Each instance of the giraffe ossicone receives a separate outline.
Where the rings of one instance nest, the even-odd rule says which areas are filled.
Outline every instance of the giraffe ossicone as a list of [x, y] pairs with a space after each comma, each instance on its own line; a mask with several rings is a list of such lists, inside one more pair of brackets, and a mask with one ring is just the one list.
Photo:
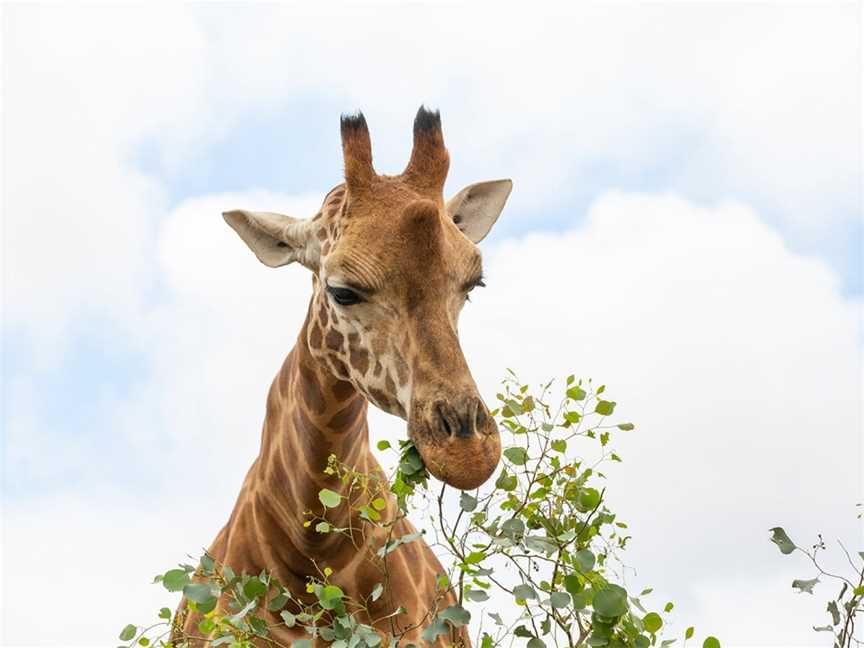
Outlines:
[[[325, 564], [334, 570], [333, 582], [358, 600], [369, 595], [381, 576], [366, 554], [339, 534], [323, 535], [303, 524], [305, 512], [322, 510], [316, 494], [325, 487], [340, 493], [346, 486], [324, 472], [331, 454], [360, 471], [381, 472], [370, 448], [366, 415], [368, 402], [402, 419], [432, 475], [462, 490], [477, 488], [491, 476], [499, 462], [501, 450], [497, 427], [478, 391], [459, 344], [458, 319], [471, 290], [483, 284], [481, 255], [477, 246], [499, 217], [513, 185], [509, 179], [470, 184], [446, 202], [442, 193], [449, 166], [439, 113], [421, 107], [415, 119], [412, 152], [406, 169], [398, 176], [379, 175], [373, 167], [370, 135], [362, 113], [341, 117], [344, 181], [328, 193], [319, 212], [306, 220], [265, 211], [227, 210], [223, 217], [262, 262], [272, 268], [298, 262], [312, 272], [312, 295], [305, 322], [268, 395], [260, 453], [245, 480], [230, 518], [207, 552], [238, 572], [272, 571], [292, 592], [305, 593], [305, 580]], [[406, 544], [388, 556], [389, 591], [371, 605], [368, 622], [386, 618], [380, 629], [392, 633], [394, 625], [407, 629], [406, 639], [418, 643], [422, 620], [432, 604], [445, 607], [456, 602], [451, 591], [442, 598], [435, 581], [443, 567], [423, 541]], [[272, 631], [288, 641], [302, 636], [297, 629], [281, 627]], [[393, 530], [397, 535], [414, 533], [414, 527], [403, 517]], [[388, 496], [386, 514], [395, 520], [396, 502]], [[459, 633], [463, 645], [470, 643], [464, 628]], [[195, 628], [194, 614], [185, 627]], [[347, 511], [344, 525], [354, 524]]]

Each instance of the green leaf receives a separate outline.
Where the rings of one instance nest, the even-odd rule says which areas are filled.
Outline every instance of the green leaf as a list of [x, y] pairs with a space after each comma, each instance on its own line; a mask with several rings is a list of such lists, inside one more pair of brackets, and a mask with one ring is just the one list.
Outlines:
[[304, 639], [300, 639], [296, 640], [291, 643], [291, 648], [312, 648], [312, 643], [310, 639]]
[[657, 632], [662, 627], [663, 623], [662, 618], [657, 613], [651, 612], [642, 619], [645, 630], [653, 634]]
[[566, 452], [567, 447], [567, 443], [564, 439], [554, 440], [551, 444], [551, 448], [555, 451], [562, 454]]
[[171, 610], [166, 607], [164, 607], [160, 609], [159, 614], [159, 618], [167, 620], [170, 620], [172, 616]]
[[835, 625], [839, 625], [841, 618], [837, 602], [832, 600], [828, 603], [827, 607], [827, 611], [831, 614], [833, 623]]
[[438, 617], [433, 622], [424, 629], [421, 635], [421, 638], [428, 643], [434, 643], [439, 636], [449, 634], [449, 629], [446, 623]]
[[507, 448], [503, 453], [508, 460], [515, 465], [522, 466], [526, 464], [528, 458], [528, 454], [524, 447], [513, 447], [511, 448]]
[[137, 626], [129, 624], [124, 627], [119, 636], [119, 639], [123, 641], [128, 641], [133, 639], [137, 633]]
[[376, 445], [377, 449], [380, 451], [384, 451], [392, 447], [389, 441], [385, 440], [380, 440]]
[[608, 416], [612, 414], [616, 405], [616, 402], [602, 400], [598, 400], [598, 401], [595, 407], [595, 412], [603, 416]]
[[[253, 616], [248, 619], [248, 622], [253, 632], [257, 635], [263, 637], [267, 635], [268, 631], [267, 626], [267, 622], [264, 621], [264, 619], [257, 617]], [[248, 645], [242, 648], [249, 648]]]
[[721, 648], [721, 645], [718, 639], [712, 636], [708, 636], [703, 643], [703, 648]]
[[206, 617], [200, 621], [198, 625], [198, 629], [201, 634], [208, 635], [216, 628], [216, 624], [212, 618]]
[[384, 588], [383, 583], [377, 583], [374, 587], [371, 593], [371, 598], [373, 602], [378, 600], [381, 596], [383, 592]]
[[182, 569], [172, 569], [165, 573], [162, 578], [162, 584], [167, 590], [172, 592], [181, 591], [186, 585], [190, 583], [190, 579], [188, 573]]
[[691, 639], [693, 636], [695, 631], [693, 626], [689, 626], [685, 631], [685, 635], [684, 636], [685, 640]]
[[287, 594], [283, 593], [271, 599], [268, 604], [267, 609], [271, 611], [277, 611], [282, 609], [286, 605], [290, 598]]
[[447, 621], [455, 627], [457, 628], [467, 625], [470, 621], [471, 616], [469, 611], [459, 605], [453, 605], [441, 611], [438, 616], [441, 619]]
[[318, 497], [322, 504], [327, 508], [337, 508], [341, 502], [341, 496], [337, 493], [326, 488], [319, 491]]
[[338, 586], [332, 585], [326, 585], [321, 591], [319, 595], [319, 601], [322, 608], [329, 610], [335, 609], [341, 602], [344, 596], [344, 592]]
[[318, 533], [329, 533], [331, 529], [331, 525], [325, 521], [321, 521], [316, 524], [315, 529]]
[[567, 423], [573, 424], [577, 424], [581, 421], [581, 416], [578, 412], [573, 411], [564, 413], [564, 418]]
[[490, 597], [484, 590], [480, 589], [471, 589], [466, 592], [466, 597], [470, 600], [474, 602], [483, 602], [488, 601]]
[[476, 508], [478, 503], [476, 498], [472, 496], [466, 492], [462, 492], [460, 496], [460, 505], [461, 509], [467, 512], [473, 512]]
[[243, 586], [244, 595], [251, 601], [267, 593], [268, 587], [257, 577], [251, 577]]
[[576, 504], [576, 508], [581, 512], [589, 512], [595, 509], [600, 504], [600, 492], [593, 488], [582, 488], [579, 492]]
[[780, 527], [775, 527], [770, 530], [772, 534], [771, 541], [775, 543], [783, 554], [786, 555], [790, 554], [794, 551], [796, 547], [784, 530]]
[[509, 537], [514, 539], [522, 535], [525, 530], [525, 525], [523, 521], [517, 518], [511, 518], [502, 523], [501, 528], [502, 533], [503, 533]]
[[509, 492], [515, 490], [518, 484], [517, 478], [508, 474], [505, 468], [502, 471], [495, 484], [496, 488]]
[[534, 636], [526, 643], [526, 648], [546, 648], [545, 642], [538, 637]]
[[667, 602], [665, 606], [664, 607], [664, 612], [667, 613], [671, 612], [675, 605], [671, 602]]
[[635, 429], [635, 425], [631, 423], [621, 423], [623, 424], [618, 424], [618, 429], [625, 431], [630, 431], [634, 429]]
[[566, 390], [566, 396], [571, 399], [577, 401], [584, 400], [587, 394], [582, 388], [578, 386], [574, 386]]
[[807, 580], [798, 580], [800, 579], [793, 580], [792, 587], [799, 590], [800, 593], [808, 593], [813, 594], [813, 589], [815, 585], [819, 582], [818, 578]]
[[524, 638], [530, 638], [534, 636], [524, 625], [520, 625], [515, 628], [513, 632], [514, 636]]
[[570, 605], [571, 599], [569, 594], [565, 592], [553, 592], [550, 596], [550, 605], [554, 608], [564, 608]]
[[486, 558], [487, 554], [482, 551], [474, 551], [467, 555], [464, 562], [467, 564], [475, 564], [479, 563]]
[[623, 587], [615, 585], [610, 585], [596, 593], [592, 604], [595, 611], [605, 617], [619, 617], [627, 612], [627, 594]]
[[195, 583], [184, 586], [183, 594], [190, 600], [196, 603], [205, 603], [214, 598], [210, 585], [199, 583]]
[[279, 614], [287, 627], [294, 627], [296, 623], [296, 619], [295, 615], [288, 611], [283, 611]]
[[577, 593], [581, 592], [584, 586], [580, 580], [579, 577], [574, 574], [568, 574], [564, 579], [564, 585], [566, 590], [572, 595], [579, 594]]
[[214, 559], [205, 553], [200, 559], [200, 564], [205, 574], [208, 575], [212, 574], [215, 568], [215, 563]]
[[386, 502], [384, 498], [378, 498], [372, 500], [371, 504], [374, 509], [378, 511], [383, 511], [386, 507]]
[[513, 594], [515, 598], [527, 600], [528, 599], [537, 599], [537, 593], [531, 585], [527, 584], [521, 584], [513, 587]]
[[584, 574], [589, 573], [594, 569], [595, 563], [595, 555], [588, 549], [582, 549], [574, 554], [574, 558], [579, 571]]

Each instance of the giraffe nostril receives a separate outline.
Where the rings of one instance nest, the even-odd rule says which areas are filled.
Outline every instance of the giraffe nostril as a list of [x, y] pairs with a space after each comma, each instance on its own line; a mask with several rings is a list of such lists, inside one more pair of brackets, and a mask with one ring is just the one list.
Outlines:
[[446, 435], [452, 437], [454, 431], [449, 420], [444, 411], [443, 407], [439, 404], [436, 409], [441, 423], [441, 426]]
[[487, 411], [485, 405], [480, 400], [475, 401], [473, 418], [474, 418], [475, 429], [478, 431], [482, 429], [486, 421]]

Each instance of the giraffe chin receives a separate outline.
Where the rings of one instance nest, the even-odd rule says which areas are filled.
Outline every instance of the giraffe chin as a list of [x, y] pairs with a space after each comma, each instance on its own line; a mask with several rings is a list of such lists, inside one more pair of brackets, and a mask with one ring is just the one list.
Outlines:
[[452, 487], [462, 490], [472, 490], [484, 484], [494, 473], [500, 460], [501, 450], [500, 438], [496, 429], [495, 432], [474, 434], [467, 438], [451, 437], [439, 443], [429, 443], [415, 438], [415, 444], [429, 471], [434, 477]]

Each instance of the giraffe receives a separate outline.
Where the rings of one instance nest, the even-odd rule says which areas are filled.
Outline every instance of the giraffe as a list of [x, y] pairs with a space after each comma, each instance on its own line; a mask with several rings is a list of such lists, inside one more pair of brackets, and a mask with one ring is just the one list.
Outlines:
[[[259, 573], [263, 568], [277, 576], [292, 592], [305, 593], [306, 578], [325, 565], [333, 569], [333, 583], [353, 598], [367, 597], [381, 577], [377, 567], [340, 534], [323, 535], [303, 525], [304, 511], [322, 512], [318, 492], [325, 487], [342, 494], [343, 484], [324, 473], [330, 454], [366, 473], [381, 470], [370, 449], [367, 420], [368, 403], [407, 421], [407, 431], [434, 477], [457, 489], [473, 489], [485, 482], [497, 467], [501, 450], [497, 427], [477, 389], [462, 352], [457, 333], [458, 318], [471, 290], [483, 285], [479, 244], [495, 223], [512, 189], [510, 179], [470, 184], [445, 203], [442, 190], [450, 164], [438, 112], [421, 107], [414, 121], [412, 154], [404, 172], [397, 176], [378, 175], [373, 166], [369, 130], [362, 112], [340, 118], [345, 180], [329, 192], [316, 216], [303, 220], [275, 213], [232, 210], [222, 216], [265, 266], [275, 267], [298, 263], [312, 272], [312, 296], [300, 334], [273, 382], [267, 398], [260, 453], [248, 472], [230, 518], [209, 548], [208, 554], [239, 572]], [[421, 540], [404, 545], [388, 556], [389, 590], [372, 605], [366, 624], [390, 616], [374, 626], [383, 633], [412, 628], [403, 639], [419, 644], [424, 615], [440, 590], [435, 580], [444, 570], [428, 545]], [[284, 645], [306, 635], [294, 628], [274, 628], [272, 637]], [[417, 531], [406, 518], [397, 523], [395, 537]], [[384, 516], [396, 516], [396, 501], [388, 493]], [[187, 615], [185, 630], [195, 635], [196, 615]], [[466, 628], [453, 639], [469, 646]], [[451, 592], [438, 607], [444, 608], [456, 601]], [[406, 612], [392, 616], [400, 605]]]

